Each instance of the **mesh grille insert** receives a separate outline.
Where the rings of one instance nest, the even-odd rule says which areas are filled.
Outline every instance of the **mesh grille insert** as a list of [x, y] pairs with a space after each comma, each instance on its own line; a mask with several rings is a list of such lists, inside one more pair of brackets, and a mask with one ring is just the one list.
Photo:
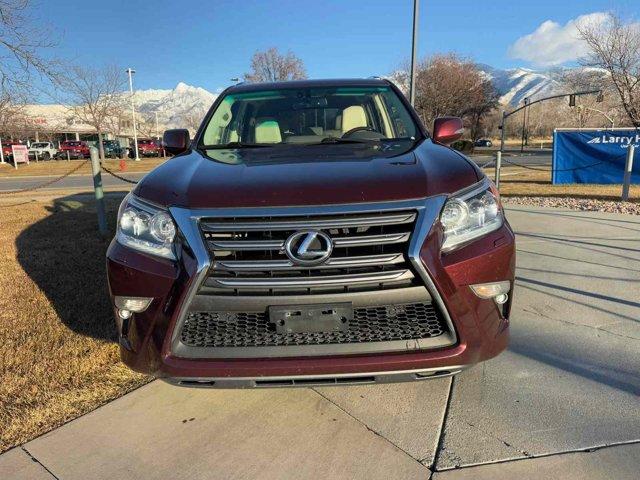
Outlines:
[[326, 332], [278, 334], [274, 325], [269, 322], [268, 314], [261, 312], [189, 312], [181, 332], [181, 341], [186, 345], [194, 347], [250, 347], [362, 343], [431, 338], [439, 336], [448, 331], [444, 320], [436, 308], [427, 302], [397, 305], [388, 305], [354, 308], [354, 319], [349, 322], [348, 330], [344, 332]]

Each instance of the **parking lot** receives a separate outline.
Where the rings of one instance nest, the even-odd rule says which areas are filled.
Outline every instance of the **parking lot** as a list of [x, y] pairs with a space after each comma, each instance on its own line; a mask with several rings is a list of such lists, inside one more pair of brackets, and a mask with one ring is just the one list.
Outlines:
[[181, 389], [156, 381], [38, 438], [0, 456], [0, 478], [22, 479], [151, 478], [431, 478], [440, 479], [477, 478], [637, 478], [637, 459], [640, 454], [640, 355], [640, 304], [637, 295], [640, 278], [640, 217], [512, 206], [507, 215], [517, 233], [518, 266], [510, 348], [496, 359], [463, 372], [458, 377], [403, 384], [303, 389], [227, 390]]

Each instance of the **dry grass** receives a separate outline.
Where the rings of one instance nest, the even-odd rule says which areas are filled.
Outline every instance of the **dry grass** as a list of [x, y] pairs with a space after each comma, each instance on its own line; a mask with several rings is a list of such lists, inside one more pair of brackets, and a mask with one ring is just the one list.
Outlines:
[[[597, 185], [589, 184], [567, 184], [555, 185], [551, 184], [551, 176], [550, 171], [538, 171], [530, 170], [519, 167], [508, 166], [501, 169], [500, 194], [506, 197], [511, 196], [569, 197], [576, 198], [589, 198], [603, 200], [620, 200], [622, 188], [620, 184]], [[630, 185], [630, 202], [640, 202], [640, 185]], [[491, 179], [495, 179], [495, 168], [486, 168], [485, 172]], [[545, 168], [536, 166], [535, 168]]]
[[[27, 165], [19, 164], [18, 169], [8, 164], [4, 165], [0, 164], [0, 178], [12, 177], [29, 176], [61, 175], [78, 166], [83, 160], [52, 160], [50, 161], [31, 162]], [[146, 172], [165, 162], [169, 158], [145, 158], [137, 162], [130, 159], [125, 160], [126, 172]], [[106, 159], [104, 165], [110, 169], [119, 172], [120, 160], [116, 159]], [[73, 174], [91, 174], [91, 167], [89, 161]]]
[[[119, 362], [118, 348], [114, 341], [114, 325], [107, 294], [104, 259], [108, 241], [98, 237], [96, 229], [96, 214], [90, 202], [70, 200], [41, 201], [15, 207], [0, 206], [0, 452], [29, 440], [95, 408], [147, 382], [148, 378], [132, 372]], [[109, 199], [107, 203], [110, 220], [114, 219], [118, 199]]]

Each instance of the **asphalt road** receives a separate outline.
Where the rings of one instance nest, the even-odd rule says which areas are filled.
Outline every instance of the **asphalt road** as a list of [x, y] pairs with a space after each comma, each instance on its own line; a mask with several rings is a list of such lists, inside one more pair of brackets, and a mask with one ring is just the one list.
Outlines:
[[[551, 150], [546, 150], [537, 151], [533, 150], [522, 153], [518, 151], [506, 151], [503, 156], [504, 161], [503, 165], [508, 165], [508, 162], [512, 162], [529, 166], [546, 166], [550, 167], [552, 161]], [[494, 159], [495, 159], [495, 152], [483, 151], [483, 149], [478, 148], [471, 157], [477, 164], [482, 165]]]
[[[33, 177], [10, 177], [0, 178], [0, 191], [24, 189], [39, 185], [52, 179], [56, 178], [56, 176], [35, 176]], [[542, 153], [535, 152], [522, 154], [507, 152], [504, 158], [509, 161], [530, 166], [551, 165], [551, 154], [549, 150]], [[90, 192], [93, 188], [93, 181], [91, 175], [71, 175], [52, 185], [46, 187], [43, 191], [58, 189], [84, 189]], [[127, 190], [131, 188], [131, 185], [103, 172], [102, 177], [103, 187], [122, 187]], [[495, 157], [493, 152], [484, 153], [480, 149], [471, 157], [479, 166], [488, 163]], [[115, 172], [128, 179], [137, 181], [143, 177], [146, 173], [125, 173]]]
[[640, 282], [640, 217], [520, 206], [507, 209], [507, 215], [517, 235], [517, 277], [511, 321], [511, 344], [506, 352], [455, 377], [401, 384], [289, 389], [215, 390], [178, 388], [156, 381], [1, 456], [0, 478], [23, 479], [200, 479], [304, 479], [309, 478], [479, 480], [562, 478], [636, 480], [640, 464], [640, 304], [637, 293]]
[[[14, 177], [8, 177], [0, 178], [0, 191], [9, 190], [15, 190], [34, 187], [57, 177], [58, 175], [52, 176]], [[85, 189], [88, 191], [93, 191], [93, 180], [92, 175], [71, 175], [41, 190], [68, 189]], [[132, 185], [103, 172], [101, 176], [104, 187], [122, 187], [128, 190]], [[137, 181], [143, 177], [146, 173], [117, 173], [128, 179]]]

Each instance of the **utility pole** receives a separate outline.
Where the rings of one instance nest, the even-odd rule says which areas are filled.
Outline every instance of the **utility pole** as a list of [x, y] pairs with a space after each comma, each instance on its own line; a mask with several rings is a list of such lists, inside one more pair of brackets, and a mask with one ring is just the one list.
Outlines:
[[128, 74], [130, 90], [131, 104], [132, 112], [133, 130], [134, 140], [135, 158], [135, 162], [140, 160], [139, 156], [137, 140], [137, 128], [135, 114], [134, 94], [133, 89], [132, 76], [135, 72], [135, 70], [129, 68], [125, 71]]
[[624, 179], [623, 177], [622, 201], [628, 201], [629, 195], [629, 189], [631, 181], [631, 177], [633, 168], [634, 155], [635, 151], [635, 145], [631, 143], [628, 147], [625, 166]]
[[521, 153], [523, 153], [525, 144], [526, 142], [528, 145], [528, 141], [526, 140], [527, 134], [527, 127], [528, 113], [529, 97], [525, 97], [524, 99], [524, 103], [525, 107], [523, 113], [522, 137], [521, 142]]
[[415, 105], [416, 76], [417, 50], [418, 24], [419, 0], [414, 0], [413, 13], [412, 49], [411, 63], [410, 82], [410, 103], [413, 108]]
[[101, 168], [98, 150], [96, 147], [90, 147], [90, 153], [94, 190], [96, 201], [96, 207], [98, 219], [98, 227], [100, 235], [104, 236], [108, 233], [108, 229], [106, 220], [104, 196], [101, 175]]

